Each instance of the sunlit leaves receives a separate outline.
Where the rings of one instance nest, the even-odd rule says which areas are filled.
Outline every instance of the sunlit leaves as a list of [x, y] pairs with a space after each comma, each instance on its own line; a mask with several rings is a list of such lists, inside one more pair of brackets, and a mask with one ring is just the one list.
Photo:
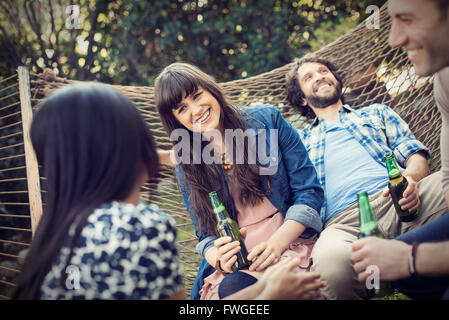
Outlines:
[[[354, 27], [366, 17], [365, 7], [371, 4], [382, 5], [385, 1], [364, 0], [358, 1], [302, 0], [298, 1], [272, 0], [221, 1], [217, 0], [150, 0], [118, 0], [114, 1], [98, 0], [80, 0], [80, 29], [69, 30], [65, 28], [64, 8], [72, 1], [61, 0], [62, 6], [55, 0], [33, 2], [41, 3], [40, 16], [48, 16], [40, 22], [43, 32], [40, 40], [33, 32], [22, 12], [22, 30], [21, 37], [13, 27], [8, 35], [16, 47], [17, 54], [23, 62], [29, 61], [35, 73], [48, 66], [58, 70], [60, 75], [77, 79], [92, 79], [119, 84], [152, 85], [155, 77], [163, 67], [175, 61], [186, 61], [195, 64], [221, 81], [227, 81], [247, 77], [270, 70], [290, 62], [293, 58], [318, 49]], [[55, 28], [51, 27], [48, 4], [53, 3], [53, 21]], [[0, 66], [4, 70], [15, 70], [9, 63], [2, 60]], [[7, 18], [5, 13], [0, 10], [0, 19], [3, 25]], [[8, 0], [13, 3], [21, 0]], [[14, 25], [14, 21], [7, 22]]]

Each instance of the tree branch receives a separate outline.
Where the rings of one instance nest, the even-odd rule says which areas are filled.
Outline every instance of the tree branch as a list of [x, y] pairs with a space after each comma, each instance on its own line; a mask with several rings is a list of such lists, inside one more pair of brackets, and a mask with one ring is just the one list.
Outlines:
[[87, 80], [90, 76], [93, 63], [94, 59], [93, 46], [95, 44], [94, 39], [95, 34], [97, 30], [98, 24], [97, 20], [100, 13], [105, 12], [108, 6], [111, 1], [109, 0], [102, 0], [97, 3], [95, 10], [90, 20], [90, 24], [91, 28], [87, 40], [89, 44], [86, 57], [86, 61], [84, 67], [84, 75], [83, 79]]
[[[13, 28], [6, 30], [3, 26], [2, 29], [4, 35], [3, 38], [4, 38], [3, 42], [5, 45], [9, 44], [9, 50], [11, 53], [11, 55], [15, 55], [13, 66], [16, 67], [24, 62], [23, 58], [28, 57], [35, 63], [37, 59], [37, 56], [26, 36], [23, 35], [22, 30], [23, 25], [21, 24], [21, 20], [18, 9], [14, 4], [13, 1], [8, 1], [8, 4], [4, 3], [0, 3], [0, 7], [3, 9], [6, 14], [6, 19]], [[19, 43], [15, 43], [15, 41], [11, 40], [14, 36], [14, 28], [17, 33], [17, 38]], [[21, 40], [23, 39], [24, 45], [20, 45]]]
[[[24, 5], [24, 9], [29, 23], [33, 32], [36, 34], [37, 38], [41, 51], [45, 66], [49, 66], [51, 65], [45, 51], [46, 47], [46, 46], [41, 37], [41, 25], [37, 18], [33, 9], [33, 3], [25, 0]], [[31, 16], [28, 10], [27, 3], [29, 3], [31, 8], [29, 9], [31, 12]]]

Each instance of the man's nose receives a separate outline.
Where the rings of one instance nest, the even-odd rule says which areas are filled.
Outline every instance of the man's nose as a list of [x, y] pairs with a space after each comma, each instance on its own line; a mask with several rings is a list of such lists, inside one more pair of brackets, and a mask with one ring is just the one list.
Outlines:
[[388, 41], [390, 46], [394, 48], [400, 47], [405, 45], [407, 41], [407, 36], [403, 29], [401, 25], [394, 20], [393, 20], [390, 32]]
[[315, 76], [314, 83], [313, 81], [314, 85], [315, 86], [320, 85], [318, 84], [322, 82], [326, 79], [324, 75], [318, 74]]

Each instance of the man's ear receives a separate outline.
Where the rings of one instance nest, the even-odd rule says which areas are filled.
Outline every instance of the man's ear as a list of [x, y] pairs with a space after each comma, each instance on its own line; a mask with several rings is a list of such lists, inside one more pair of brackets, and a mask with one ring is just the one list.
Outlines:
[[300, 104], [300, 105], [304, 107], [308, 105], [308, 103], [306, 99], [304, 98], [302, 98]]

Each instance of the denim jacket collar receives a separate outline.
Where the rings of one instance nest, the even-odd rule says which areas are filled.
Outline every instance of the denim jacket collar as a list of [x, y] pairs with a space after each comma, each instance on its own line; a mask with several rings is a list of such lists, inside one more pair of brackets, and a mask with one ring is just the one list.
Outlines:
[[239, 109], [239, 111], [243, 118], [245, 123], [246, 129], [254, 129], [248, 131], [248, 134], [251, 135], [255, 136], [259, 134], [261, 129], [266, 129], [266, 125], [261, 121], [255, 117], [251, 115], [251, 113], [243, 109]]

